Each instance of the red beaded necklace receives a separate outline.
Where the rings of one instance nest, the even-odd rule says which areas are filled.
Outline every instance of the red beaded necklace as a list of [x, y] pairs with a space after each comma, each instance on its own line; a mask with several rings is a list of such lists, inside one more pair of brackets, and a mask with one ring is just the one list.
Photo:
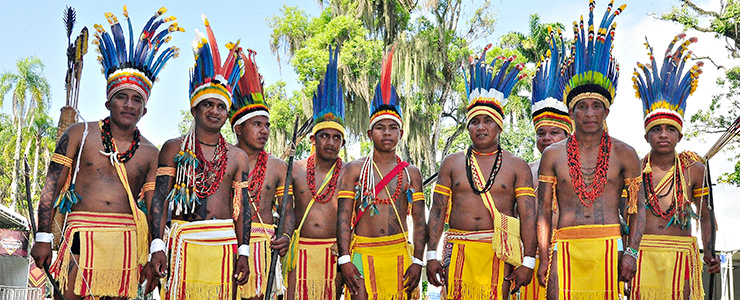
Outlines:
[[255, 211], [252, 217], [252, 219], [258, 216], [259, 212], [259, 208], [261, 192], [265, 177], [268, 158], [268, 155], [266, 151], [261, 151], [258, 156], [257, 161], [254, 169], [250, 173], [251, 179], [248, 186], [248, 190], [250, 194], [250, 201], [255, 207]]
[[342, 167], [343, 162], [341, 158], [337, 157], [332, 175], [330, 180], [327, 185], [328, 185], [321, 194], [322, 195], [317, 195], [316, 183], [315, 182], [315, 154], [310, 156], [307, 160], [307, 179], [309, 188], [315, 200], [320, 203], [327, 203], [331, 198], [336, 188], [336, 184], [338, 180], [338, 177]]
[[[364, 196], [373, 197], [373, 204], [392, 204], [398, 199], [401, 192], [401, 187], [403, 183], [403, 172], [399, 172], [397, 176], [397, 181], [396, 188], [394, 192], [390, 198], [382, 199], [373, 194], [374, 188], [376, 187], [368, 187], [369, 176], [373, 176], [371, 171], [369, 172], [366, 177], [362, 182], [363, 186], [363, 190], [365, 191]], [[396, 159], [399, 164], [403, 161], [397, 155]]]
[[600, 142], [600, 147], [597, 159], [596, 168], [593, 181], [588, 185], [585, 184], [581, 169], [580, 152], [575, 133], [568, 138], [567, 145], [567, 152], [569, 171], [574, 189], [583, 205], [587, 207], [591, 207], [597, 198], [602, 196], [606, 182], [606, 177], [609, 165], [609, 161], [611, 146], [611, 139], [604, 130]]
[[196, 195], [199, 199], [203, 199], [213, 194], [218, 188], [222, 180], [228, 163], [228, 146], [223, 136], [219, 136], [219, 140], [216, 146], [213, 162], [205, 158], [199, 142], [195, 142], [195, 150], [198, 161], [197, 173], [195, 183], [195, 189]]
[[[676, 159], [676, 164], [674, 167], [674, 172], [671, 185], [676, 187], [673, 201], [671, 201], [670, 205], [664, 212], [660, 207], [659, 199], [667, 195], [658, 196], [653, 187], [653, 172], [643, 173], [643, 177], [645, 181], [646, 204], [653, 214], [667, 220], [669, 220], [671, 216], [675, 214], [676, 207], [684, 207], [683, 185], [680, 183], [681, 169], [678, 159]], [[649, 164], [649, 157], [645, 162]]]

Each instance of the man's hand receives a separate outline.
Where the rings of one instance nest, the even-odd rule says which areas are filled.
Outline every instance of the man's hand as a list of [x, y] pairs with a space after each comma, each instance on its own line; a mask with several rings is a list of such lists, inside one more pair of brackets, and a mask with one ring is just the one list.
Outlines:
[[512, 294], [516, 293], [522, 286], [528, 285], [531, 281], [533, 273], [533, 270], [522, 266], [515, 269], [510, 275], [505, 278], [505, 280], [513, 282], [515, 285], [510, 287], [511, 293]]
[[150, 262], [152, 271], [156, 277], [165, 277], [167, 273], [168, 268], [168, 264], [166, 256], [164, 251], [158, 251], [151, 254], [151, 258]]
[[236, 263], [236, 267], [234, 271], [234, 276], [236, 280], [237, 285], [242, 285], [247, 283], [249, 276], [250, 272], [248, 264], [248, 257], [243, 255], [239, 255]]
[[621, 255], [619, 273], [619, 280], [625, 282], [626, 282], [632, 279], [636, 272], [636, 261], [634, 257], [627, 255]]
[[406, 293], [411, 293], [414, 289], [418, 287], [420, 281], [421, 275], [421, 266], [417, 264], [412, 264], [408, 268], [405, 273], [402, 280], [404, 282], [404, 286]]
[[428, 260], [427, 263], [426, 274], [427, 272], [427, 278], [430, 284], [434, 286], [441, 286], [445, 285], [445, 281], [447, 277], [444, 269], [441, 264], [438, 260]]
[[549, 262], [550, 261], [542, 260], [540, 257], [540, 263], [539, 267], [537, 271], [537, 276], [539, 283], [540, 286], [545, 287], [547, 283], [546, 280], [548, 270]]
[[142, 268], [139, 285], [140, 284], [146, 283], [144, 294], [147, 295], [153, 291], [159, 284], [159, 278], [153, 273], [151, 261]]
[[285, 234], [277, 238], [274, 236], [272, 237], [271, 242], [270, 248], [278, 251], [280, 256], [284, 256], [287, 252], [290, 245], [290, 240]]
[[358, 295], [360, 287], [359, 282], [362, 278], [362, 277], [357, 268], [353, 263], [349, 262], [341, 265], [340, 268], [342, 276], [344, 280], [345, 284], [349, 291], [351, 295]]
[[720, 271], [720, 260], [714, 256], [710, 255], [712, 254], [704, 251], [704, 255], [703, 259], [708, 268], [707, 267], [707, 272], [710, 273], [719, 273]]
[[51, 243], [36, 242], [31, 250], [31, 254], [35, 261], [36, 266], [42, 269], [46, 266], [50, 266], [52, 257]]

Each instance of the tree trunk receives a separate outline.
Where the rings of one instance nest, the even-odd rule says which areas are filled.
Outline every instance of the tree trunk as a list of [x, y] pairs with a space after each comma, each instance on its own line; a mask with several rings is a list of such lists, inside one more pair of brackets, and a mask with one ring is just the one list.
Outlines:
[[16, 128], [16, 141], [13, 159], [14, 161], [12, 177], [11, 186], [11, 196], [10, 194], [11, 202], [11, 210], [16, 210], [16, 205], [20, 202], [19, 196], [18, 181], [20, 173], [20, 163], [19, 165], [22, 137], [22, 122], [19, 115]]
[[34, 153], [34, 159], [31, 177], [31, 185], [32, 183], [31, 192], [31, 196], [34, 200], [36, 198], [37, 188], [39, 186], [39, 182], [37, 182], [37, 178], [39, 173], [38, 167], [39, 163], [39, 155], [41, 144], [41, 136], [37, 134], [35, 144], [36, 147]]

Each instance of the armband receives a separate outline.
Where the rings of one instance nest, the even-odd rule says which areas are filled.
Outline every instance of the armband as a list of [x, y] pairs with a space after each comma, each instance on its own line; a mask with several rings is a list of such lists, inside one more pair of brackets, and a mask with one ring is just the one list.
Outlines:
[[37, 242], [48, 243], [52, 243], [54, 239], [54, 237], [53, 233], [41, 232], [37, 232], [35, 236], [36, 243]]
[[176, 168], [172, 167], [158, 167], [156, 172], [156, 176], [166, 176], [175, 177], [176, 175]]
[[425, 200], [423, 192], [414, 192], [412, 195], [412, 202], [420, 201], [424, 201]]
[[353, 199], [357, 196], [356, 195], [354, 191], [339, 191], [338, 196], [338, 198], [346, 198]]
[[72, 163], [73, 163], [72, 159], [61, 154], [57, 153], [53, 153], [51, 156], [51, 161], [67, 167], [70, 168], [72, 167]]
[[699, 198], [705, 196], [709, 194], [709, 189], [708, 187], [704, 187], [702, 188], [698, 188], [693, 190], [693, 197], [695, 198]]
[[163, 240], [158, 238], [153, 240], [152, 239], [150, 246], [150, 254], [152, 254], [160, 251], [164, 251], [165, 249], [165, 244]]
[[528, 196], [535, 197], [534, 193], [534, 189], [531, 187], [520, 187], [515, 189], [515, 197], [517, 198], [521, 196]]
[[420, 266], [424, 266], [424, 262], [420, 259], [415, 257], [412, 257], [412, 263], [415, 264], [419, 265]]
[[538, 181], [541, 182], [546, 183], [550, 183], [552, 186], [552, 211], [556, 213], [558, 209], [557, 200], [557, 177], [553, 176], [543, 175], [539, 175], [539, 177]]
[[437, 183], [436, 185], [435, 183], [434, 193], [436, 193], [445, 196], [450, 197], [452, 192], [450, 188]]
[[240, 256], [244, 256], [249, 257], [250, 255], [250, 246], [246, 244], [243, 244], [238, 247], [238, 255]]
[[337, 264], [341, 266], [342, 265], [350, 262], [351, 260], [349, 255], [341, 255], [337, 260]]
[[437, 260], [437, 252], [435, 251], [427, 251], [426, 254], [426, 259], [427, 261], [432, 260]]
[[529, 256], [525, 256], [522, 260], [522, 266], [526, 267], [530, 269], [534, 269], [536, 264], [536, 261], [534, 257]]

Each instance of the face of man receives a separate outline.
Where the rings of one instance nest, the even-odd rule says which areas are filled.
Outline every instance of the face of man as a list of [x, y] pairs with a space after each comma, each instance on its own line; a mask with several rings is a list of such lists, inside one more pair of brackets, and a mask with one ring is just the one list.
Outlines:
[[145, 99], [136, 91], [129, 89], [124, 89], [114, 94], [105, 104], [106, 108], [110, 111], [111, 121], [120, 126], [125, 127], [135, 126], [136, 124], [146, 112], [145, 103]]
[[574, 107], [570, 111], [570, 116], [574, 121], [576, 130], [586, 133], [596, 133], [603, 128], [604, 121], [609, 113], [609, 109], [604, 106], [603, 102], [596, 98], [584, 98], [576, 103]]
[[546, 147], [550, 145], [565, 139], [567, 135], [566, 131], [561, 128], [553, 126], [544, 125], [539, 127], [536, 133], [536, 146], [540, 153], [542, 153]]
[[263, 150], [265, 147], [268, 140], [270, 123], [268, 118], [264, 116], [255, 116], [234, 127], [234, 131], [240, 144], [244, 145], [257, 150]]
[[403, 132], [399, 124], [392, 120], [388, 119], [383, 119], [385, 120], [378, 121], [371, 129], [367, 131], [368, 136], [373, 142], [375, 150], [385, 152], [395, 151], [395, 149]]
[[468, 126], [469, 135], [472, 141], [474, 149], [486, 149], [495, 146], [498, 140], [498, 136], [502, 131], [498, 124], [494, 120], [490, 115], [480, 114], [470, 120]]
[[344, 146], [345, 141], [340, 131], [335, 129], [330, 128], [326, 128], [319, 131], [314, 135], [310, 137], [311, 141], [315, 146], [316, 152], [316, 156], [324, 160], [328, 161], [335, 160], [339, 154], [339, 151], [342, 146]]
[[652, 127], [644, 136], [646, 141], [650, 144], [652, 151], [653, 151], [659, 154], [669, 154], [674, 152], [677, 144], [682, 138], [681, 132], [674, 126], [666, 124], [661, 124]]
[[227, 118], [228, 109], [225, 103], [216, 98], [208, 98], [203, 100], [190, 110], [192, 115], [193, 115], [196, 126], [212, 132], [219, 132], [221, 128], [224, 124]]

